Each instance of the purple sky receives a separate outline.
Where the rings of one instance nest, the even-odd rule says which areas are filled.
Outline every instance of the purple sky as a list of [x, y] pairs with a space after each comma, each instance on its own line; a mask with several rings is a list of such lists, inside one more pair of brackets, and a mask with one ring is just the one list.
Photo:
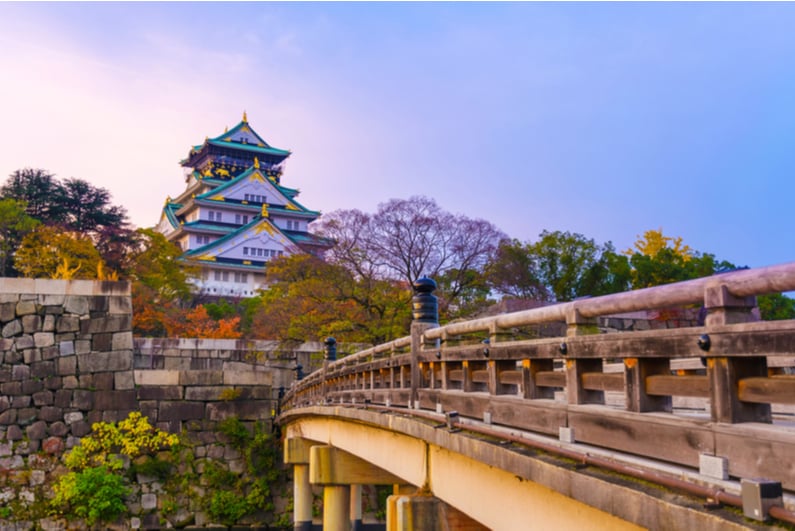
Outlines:
[[759, 266], [795, 260], [791, 207], [795, 184], [795, 3], [505, 3], [349, 3], [144, 3], [28, 4], [0, 3], [0, 177], [22, 167], [43, 167], [62, 177], [78, 177], [109, 189], [137, 226], [155, 225], [166, 196], [175, 196], [185, 187], [178, 161], [195, 145], [237, 123], [246, 109], [251, 126], [274, 146], [293, 150], [283, 183], [303, 190], [299, 200], [308, 207], [326, 212], [345, 207], [372, 211], [388, 198], [428, 195], [449, 211], [490, 220], [512, 237], [533, 241], [542, 229], [574, 231], [625, 250], [643, 230], [662, 227], [668, 235], [681, 235], [689, 246], [741, 265]]

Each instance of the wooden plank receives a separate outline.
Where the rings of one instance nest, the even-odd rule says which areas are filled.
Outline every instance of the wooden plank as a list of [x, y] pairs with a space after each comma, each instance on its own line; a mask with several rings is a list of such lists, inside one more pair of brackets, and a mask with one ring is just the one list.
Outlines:
[[714, 455], [713, 436], [708, 422], [678, 417], [662, 413], [634, 413], [597, 406], [579, 406], [569, 405], [568, 426], [574, 428], [576, 441], [652, 458], [697, 467], [700, 453], [709, 453]]
[[488, 383], [489, 379], [489, 374], [488, 370], [471, 370], [471, 376], [472, 382], [479, 383]]
[[463, 382], [464, 378], [464, 374], [462, 369], [455, 369], [457, 370], [452, 370], [448, 371], [448, 378], [450, 381]]
[[740, 380], [738, 394], [740, 400], [745, 402], [762, 403], [795, 404], [795, 376], [789, 375], [782, 375], [765, 378], [761, 377], [747, 378]]
[[734, 425], [716, 425], [714, 429], [716, 455], [727, 457], [729, 464], [729, 475], [737, 477], [763, 478], [781, 482], [785, 490], [795, 490], [795, 459], [790, 458], [795, 454], [795, 430], [768, 425], [756, 424], [738, 424]]
[[620, 373], [609, 374], [605, 373], [587, 373], [582, 375], [582, 384], [584, 389], [604, 391], [624, 391], [624, 375]]
[[500, 383], [508, 385], [513, 385], [520, 386], [522, 383], [522, 370], [512, 370], [510, 371], [502, 371], [500, 374]]
[[652, 375], [646, 378], [646, 391], [648, 395], [669, 396], [683, 396], [707, 398], [710, 396], [709, 389], [709, 380], [707, 376], [693, 375]]
[[565, 388], [566, 384], [566, 376], [564, 372], [560, 371], [539, 371], [536, 375], [536, 385], [542, 387], [548, 387]]
[[492, 416], [492, 423], [550, 435], [557, 437], [559, 432], [559, 428], [567, 425], [567, 416], [565, 404], [554, 402], [550, 400], [525, 400], [519, 397], [502, 395], [491, 399], [487, 407]]

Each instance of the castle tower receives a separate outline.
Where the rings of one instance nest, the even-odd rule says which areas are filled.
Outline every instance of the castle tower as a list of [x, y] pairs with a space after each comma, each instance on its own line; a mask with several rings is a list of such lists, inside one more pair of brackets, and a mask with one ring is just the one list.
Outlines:
[[281, 185], [284, 163], [291, 152], [270, 146], [251, 127], [244, 112], [242, 121], [231, 129], [192, 148], [187, 158], [181, 161], [186, 178], [186, 189], [175, 199], [167, 199], [156, 229], [183, 249], [182, 259], [201, 266], [201, 277], [195, 280], [197, 292], [210, 297], [249, 297], [265, 286], [265, 273], [268, 262], [275, 257], [305, 252], [321, 256], [333, 243], [309, 233], [308, 225], [320, 216], [319, 212], [309, 210], [297, 202], [298, 190]]

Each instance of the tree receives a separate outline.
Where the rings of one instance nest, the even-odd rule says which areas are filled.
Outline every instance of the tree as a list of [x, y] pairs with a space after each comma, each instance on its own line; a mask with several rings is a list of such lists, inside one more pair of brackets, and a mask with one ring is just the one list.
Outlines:
[[72, 278], [95, 279], [102, 263], [101, 258], [90, 239], [80, 233], [66, 232], [53, 227], [43, 225], [38, 227], [24, 237], [16, 253], [15, 260], [16, 267], [25, 277], [34, 278]]
[[795, 300], [783, 294], [770, 294], [757, 297], [758, 305], [762, 319], [765, 320], [780, 320], [795, 319]]
[[492, 259], [484, 270], [488, 285], [497, 293], [504, 296], [543, 301], [550, 299], [550, 295], [540, 276], [535, 254], [531, 250], [529, 244], [525, 244], [515, 239], [504, 239], [500, 243]]
[[43, 169], [37, 169], [25, 168], [12, 173], [7, 181], [0, 190], [0, 194], [5, 198], [9, 198], [24, 201], [27, 214], [45, 224], [53, 225], [61, 223], [64, 215], [63, 196], [63, 188], [55, 179], [54, 175]]
[[25, 202], [10, 198], [0, 199], [0, 276], [14, 276], [15, 270], [13, 263], [13, 255], [24, 236], [35, 228], [40, 223], [25, 213]]
[[71, 230], [84, 233], [98, 234], [104, 229], [110, 227], [122, 227], [126, 225], [127, 215], [124, 207], [112, 205], [110, 201], [110, 192], [103, 188], [94, 186], [81, 179], [69, 178], [62, 185], [62, 189], [60, 206], [63, 211], [63, 224]]
[[406, 200], [396, 199], [380, 204], [375, 214], [369, 215], [356, 210], [337, 211], [324, 216], [315, 228], [319, 233], [336, 241], [337, 245], [327, 255], [330, 262], [344, 267], [361, 282], [387, 281], [401, 282], [408, 287], [421, 276], [429, 276], [438, 279], [445, 277], [439, 288], [440, 312], [459, 307], [458, 301], [467, 290], [479, 281], [485, 266], [504, 234], [487, 221], [451, 214], [443, 210], [431, 199], [424, 197], [413, 197]]
[[539, 241], [529, 247], [529, 251], [533, 254], [540, 279], [558, 302], [569, 301], [579, 297], [600, 295], [625, 290], [628, 284], [627, 268], [624, 260], [616, 254], [611, 243], [600, 246], [594, 240], [577, 233], [542, 231]]
[[660, 229], [647, 231], [634, 244], [635, 251], [628, 250], [624, 253], [630, 256], [630, 263], [632, 267], [632, 288], [637, 289], [708, 276], [713, 274], [738, 269], [735, 265], [725, 261], [718, 261], [713, 254], [697, 252], [687, 245], [682, 245], [682, 237], [667, 237]]
[[267, 278], [269, 286], [259, 297], [260, 307], [253, 317], [252, 329], [261, 337], [298, 341], [319, 340], [331, 335], [341, 342], [381, 343], [404, 335], [410, 323], [410, 306], [407, 299], [407, 287], [389, 280], [358, 279], [345, 267], [323, 261], [316, 257], [302, 254], [279, 258], [269, 263]]

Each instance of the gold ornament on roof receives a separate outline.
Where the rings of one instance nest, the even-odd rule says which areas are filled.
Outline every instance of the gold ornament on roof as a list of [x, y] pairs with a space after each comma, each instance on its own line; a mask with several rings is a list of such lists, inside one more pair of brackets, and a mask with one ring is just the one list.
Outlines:
[[244, 110], [243, 114], [243, 118], [242, 119], [243, 123], [247, 123], [247, 114], [245, 110]]
[[258, 157], [255, 156], [254, 159], [254, 168], [259, 170], [260, 166], [259, 162]]
[[269, 217], [268, 208], [267, 209], [267, 204], [262, 204], [261, 215], [265, 218]]

